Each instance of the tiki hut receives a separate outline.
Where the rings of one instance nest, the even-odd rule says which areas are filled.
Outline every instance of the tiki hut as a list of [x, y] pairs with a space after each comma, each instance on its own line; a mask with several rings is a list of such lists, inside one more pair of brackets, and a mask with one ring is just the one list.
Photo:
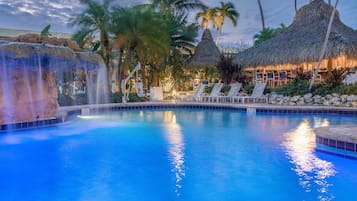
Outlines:
[[220, 52], [213, 39], [211, 32], [207, 29], [205, 29], [201, 40], [198, 44], [195, 51], [194, 55], [188, 60], [188, 66], [191, 67], [208, 67], [216, 65], [220, 58]]
[[[234, 62], [244, 66], [247, 71], [253, 72], [255, 81], [261, 81], [275, 84], [280, 82], [285, 82], [289, 76], [293, 76], [297, 70], [312, 71], [316, 67], [324, 41], [333, 7], [330, 6], [322, 0], [315, 0], [298, 10], [293, 22], [288, 28], [275, 37], [259, 45], [255, 46], [240, 53], [235, 57]], [[320, 75], [322, 75], [330, 69], [335, 68], [352, 68], [357, 66], [357, 31], [355, 31], [341, 22], [338, 11], [336, 12], [327, 46], [326, 52], [321, 65]]]

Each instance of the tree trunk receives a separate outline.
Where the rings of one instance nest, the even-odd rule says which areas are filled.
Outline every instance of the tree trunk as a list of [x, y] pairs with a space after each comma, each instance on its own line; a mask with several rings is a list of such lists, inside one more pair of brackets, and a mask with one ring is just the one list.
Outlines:
[[119, 92], [122, 93], [123, 93], [121, 86], [121, 83], [123, 79], [124, 66], [122, 64], [123, 62], [122, 61], [124, 52], [124, 48], [120, 48], [119, 52], [120, 52], [118, 63], [118, 83], [117, 83], [119, 86]]
[[222, 25], [221, 27], [217, 29], [217, 35], [216, 40], [216, 44], [218, 47], [220, 37], [221, 35], [222, 29]]
[[262, 25], [262, 30], [266, 29], [265, 28], [265, 22], [263, 10], [261, 3], [261, 0], [258, 0], [258, 3], [261, 17]]
[[333, 21], [335, 16], [336, 10], [339, 0], [336, 0], [336, 2], [331, 15], [327, 31], [323, 46], [321, 51], [320, 56], [318, 61], [317, 66], [313, 74], [313, 76], [310, 83], [309, 90], [311, 91], [313, 85], [317, 76], [318, 72], [320, 68], [321, 62], [323, 58], [325, 55], [326, 50], [328, 41], [330, 34]]
[[294, 0], [295, 12], [297, 12], [297, 0]]

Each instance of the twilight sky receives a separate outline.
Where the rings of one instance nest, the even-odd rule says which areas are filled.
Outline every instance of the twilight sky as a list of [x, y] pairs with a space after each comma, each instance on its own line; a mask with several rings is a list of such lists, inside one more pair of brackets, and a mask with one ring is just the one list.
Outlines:
[[[0, 28], [10, 28], [40, 31], [48, 24], [52, 25], [51, 32], [61, 32], [70, 33], [74, 32], [75, 28], [71, 27], [67, 24], [69, 19], [82, 9], [79, 0], [0, 0]], [[230, 1], [234, 3], [240, 15], [237, 27], [232, 27], [231, 23], [227, 21], [223, 28], [222, 42], [228, 44], [240, 43], [251, 44], [253, 35], [261, 30], [261, 23], [257, 0], [222, 0], [225, 2]], [[261, 0], [265, 14], [266, 26], [276, 28], [281, 22], [288, 26], [292, 21], [295, 13], [293, 0]], [[357, 29], [357, 0], [341, 0], [338, 7], [343, 22], [354, 29]], [[119, 5], [126, 6], [144, 2], [149, 0], [113, 0], [113, 5]], [[202, 0], [210, 7], [218, 6], [221, 0]], [[310, 0], [298, 0], [299, 7], [306, 4]], [[332, 0], [333, 4], [336, 1]]]

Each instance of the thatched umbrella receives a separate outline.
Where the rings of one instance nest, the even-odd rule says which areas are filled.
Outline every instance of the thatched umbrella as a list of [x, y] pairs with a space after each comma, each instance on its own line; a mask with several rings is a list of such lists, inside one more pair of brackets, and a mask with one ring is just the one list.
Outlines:
[[[311, 68], [316, 66], [326, 33], [330, 17], [333, 8], [327, 4], [322, 0], [314, 0], [309, 4], [301, 8], [297, 13], [292, 24], [277, 36], [259, 45], [246, 50], [240, 53], [235, 57], [234, 62], [244, 66], [248, 69], [252, 68], [270, 70], [287, 70], [302, 67], [306, 70], [312, 70]], [[328, 41], [328, 44], [324, 58], [321, 64], [321, 68], [338, 68], [353, 67], [357, 66], [357, 31], [355, 31], [341, 22], [338, 11], [332, 24], [331, 34]]]
[[216, 65], [220, 58], [220, 52], [213, 39], [211, 32], [207, 29], [205, 29], [201, 40], [197, 46], [194, 54], [188, 61], [188, 66], [191, 67], [207, 67]]

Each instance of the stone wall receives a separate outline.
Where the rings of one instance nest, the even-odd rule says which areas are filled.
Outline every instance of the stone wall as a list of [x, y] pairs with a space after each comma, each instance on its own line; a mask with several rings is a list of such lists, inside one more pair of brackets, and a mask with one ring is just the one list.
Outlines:
[[294, 96], [292, 97], [280, 95], [273, 93], [269, 95], [269, 104], [277, 105], [296, 106], [330, 106], [353, 107], [357, 107], [357, 95], [344, 95], [336, 94], [336, 93], [325, 95], [327, 96], [314, 95], [310, 93], [306, 94], [303, 96]]

